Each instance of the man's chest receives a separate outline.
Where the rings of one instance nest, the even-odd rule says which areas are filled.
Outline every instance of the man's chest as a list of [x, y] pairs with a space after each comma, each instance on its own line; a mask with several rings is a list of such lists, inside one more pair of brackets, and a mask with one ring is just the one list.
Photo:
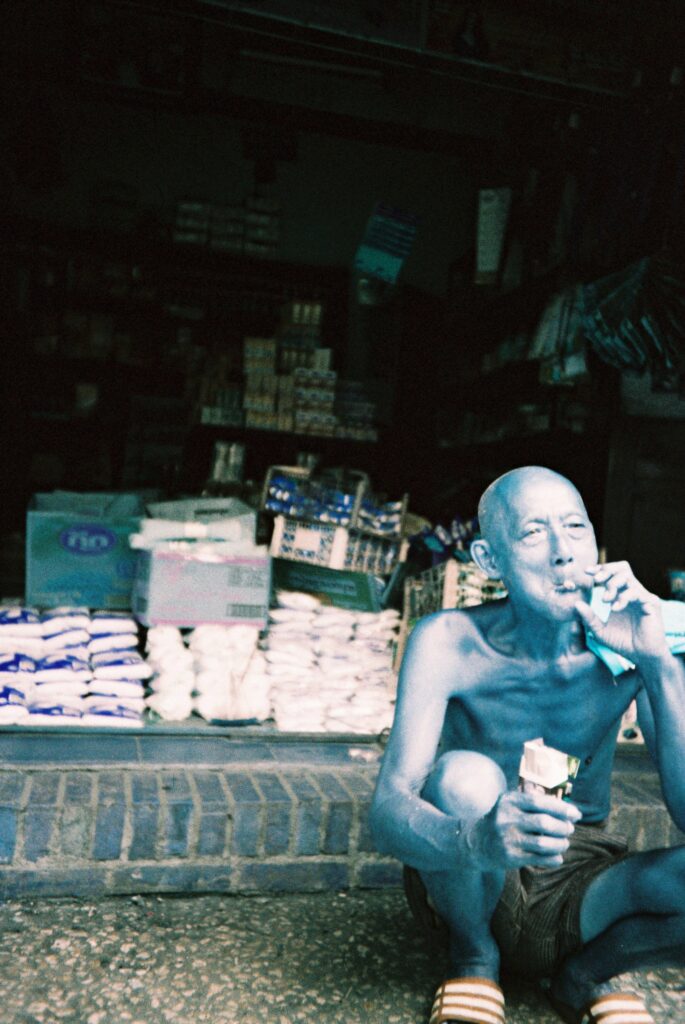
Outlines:
[[607, 670], [591, 655], [566, 671], [540, 670], [530, 666], [501, 662], [475, 677], [469, 686], [460, 686], [448, 704], [444, 738], [452, 746], [474, 748], [496, 759], [509, 775], [517, 768], [523, 742], [539, 736], [548, 744], [585, 760], [593, 757], [614, 730], [632, 696], [632, 691], [615, 684]]

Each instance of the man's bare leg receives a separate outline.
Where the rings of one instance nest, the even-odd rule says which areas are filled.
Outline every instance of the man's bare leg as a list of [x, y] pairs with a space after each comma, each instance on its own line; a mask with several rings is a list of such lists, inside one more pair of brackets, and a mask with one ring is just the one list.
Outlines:
[[[468, 864], [458, 863], [454, 871], [420, 872], [435, 909], [448, 926], [450, 934], [449, 977], [477, 976], [499, 981], [499, 949], [490, 929], [490, 922], [504, 884], [504, 872], [483, 872]], [[493, 806], [506, 787], [505, 777], [495, 762], [477, 752], [450, 752], [441, 757], [423, 789], [422, 796], [437, 808], [467, 824], [484, 816]]]
[[623, 972], [657, 966], [685, 966], [685, 846], [668, 849], [639, 853], [606, 870], [591, 883], [584, 897], [581, 910], [581, 932], [584, 944], [580, 951], [567, 957], [552, 984], [552, 993], [568, 1005], [579, 1008], [587, 1005], [594, 996], [607, 989], [609, 980]]

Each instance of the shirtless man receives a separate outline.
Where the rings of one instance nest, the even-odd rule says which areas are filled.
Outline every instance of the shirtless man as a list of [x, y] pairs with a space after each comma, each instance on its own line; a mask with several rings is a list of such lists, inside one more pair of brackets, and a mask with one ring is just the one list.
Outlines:
[[[653, 1020], [638, 995], [613, 992], [610, 980], [623, 972], [648, 966], [685, 965], [685, 846], [631, 854], [600, 826], [608, 814], [613, 755], [622, 715], [636, 697], [645, 740], [658, 768], [665, 802], [676, 826], [685, 830], [685, 664], [668, 646], [659, 601], [636, 580], [627, 562], [599, 565], [595, 536], [580, 494], [568, 480], [545, 468], [528, 467], [505, 474], [488, 487], [478, 507], [482, 538], [472, 544], [472, 557], [490, 578], [502, 578], [509, 598], [465, 610], [441, 611], [423, 618], [412, 632], [401, 669], [395, 719], [379, 775], [370, 819], [377, 848], [402, 860], [449, 935], [448, 979], [438, 988], [431, 1023], [503, 1024], [505, 1003], [499, 986], [500, 968], [548, 980], [548, 997], [561, 1017], [569, 1022], [649, 1024]], [[581, 759], [570, 799], [518, 790], [518, 768], [524, 742], [539, 737], [548, 745]], [[602, 645], [630, 660], [634, 667], [614, 678], [604, 661], [589, 649], [586, 630]], [[611, 612], [604, 623], [589, 606], [593, 586], [602, 587]]]

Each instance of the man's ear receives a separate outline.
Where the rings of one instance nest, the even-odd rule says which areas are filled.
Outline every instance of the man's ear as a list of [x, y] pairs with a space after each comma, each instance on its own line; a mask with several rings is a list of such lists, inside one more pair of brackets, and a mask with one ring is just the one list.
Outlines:
[[497, 565], [496, 559], [488, 541], [482, 539], [478, 539], [472, 542], [470, 549], [471, 556], [473, 560], [484, 573], [491, 579], [500, 579], [501, 575]]

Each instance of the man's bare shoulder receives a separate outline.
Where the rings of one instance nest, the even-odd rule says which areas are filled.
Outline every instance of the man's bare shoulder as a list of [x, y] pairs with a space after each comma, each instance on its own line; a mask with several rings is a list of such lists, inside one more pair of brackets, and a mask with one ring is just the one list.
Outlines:
[[414, 643], [425, 647], [437, 645], [442, 651], [446, 648], [452, 650], [456, 653], [461, 653], [463, 643], [472, 644], [476, 642], [487, 644], [487, 637], [492, 628], [504, 618], [506, 601], [494, 601], [465, 609], [445, 609], [426, 616], [415, 626], [413, 638]]

